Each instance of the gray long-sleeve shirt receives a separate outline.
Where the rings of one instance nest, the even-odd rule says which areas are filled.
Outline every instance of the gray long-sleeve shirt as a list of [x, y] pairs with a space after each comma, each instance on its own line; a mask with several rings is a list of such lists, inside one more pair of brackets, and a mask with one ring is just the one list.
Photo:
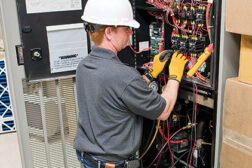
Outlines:
[[74, 143], [74, 148], [80, 151], [89, 152], [101, 160], [108, 161], [118, 161], [127, 159], [132, 154], [136, 152], [139, 148], [142, 135], [142, 117], [144, 117], [155, 120], [162, 112], [166, 105], [165, 100], [158, 94], [149, 88], [139, 73], [133, 68], [124, 65], [112, 51], [97, 47], [93, 47], [88, 57], [85, 58], [79, 63], [76, 74], [77, 98], [78, 98], [79, 114], [76, 137]]

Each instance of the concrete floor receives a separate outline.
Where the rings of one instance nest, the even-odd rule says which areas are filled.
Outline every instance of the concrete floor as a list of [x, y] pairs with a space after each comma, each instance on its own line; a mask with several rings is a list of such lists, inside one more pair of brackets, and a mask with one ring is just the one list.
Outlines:
[[20, 155], [18, 141], [17, 137], [17, 133], [15, 132], [11, 133], [0, 134], [0, 164], [2, 168], [22, 168]]

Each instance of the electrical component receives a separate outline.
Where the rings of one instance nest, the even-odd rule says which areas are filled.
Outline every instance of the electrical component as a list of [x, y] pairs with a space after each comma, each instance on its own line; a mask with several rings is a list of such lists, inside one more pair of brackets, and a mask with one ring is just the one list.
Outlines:
[[187, 14], [187, 19], [190, 20], [195, 20], [195, 8], [194, 7], [190, 7], [190, 8]]
[[180, 132], [171, 139], [171, 145], [170, 143], [172, 150], [173, 151], [177, 153], [181, 153], [184, 152], [188, 150], [189, 143], [188, 138], [188, 133], [186, 131], [182, 131]]
[[177, 18], [179, 18], [179, 12], [180, 8], [177, 4], [176, 7], [174, 9], [174, 16]]
[[204, 51], [197, 60], [197, 63], [187, 72], [187, 76], [192, 77], [201, 66], [211, 54], [213, 50], [213, 44], [211, 44], [207, 47], [206, 47]]
[[150, 46], [152, 49], [150, 52], [150, 58], [153, 59], [153, 57], [159, 53], [159, 49], [160, 45], [164, 45], [162, 44], [160, 44], [162, 39], [160, 38], [162, 38], [162, 34], [164, 30], [163, 29], [161, 23], [157, 22], [153, 22], [149, 25], [150, 39]]
[[188, 38], [190, 38], [186, 35], [182, 35], [181, 39], [180, 40], [180, 45], [179, 49], [182, 50], [180, 51], [184, 53], [188, 51], [189, 43], [188, 42]]
[[174, 50], [178, 50], [180, 47], [180, 35], [179, 34], [175, 34], [172, 38], [172, 44], [171, 48]]
[[205, 37], [199, 37], [191, 36], [188, 41], [189, 41], [188, 52], [192, 54], [197, 54], [203, 52], [205, 47]]
[[206, 14], [206, 8], [203, 6], [199, 6], [196, 10], [196, 24], [198, 24], [198, 26], [203, 26], [205, 22]]
[[158, 83], [156, 81], [152, 81], [149, 85], [150, 88], [156, 92], [158, 92], [159, 88]]
[[183, 8], [181, 12], [180, 18], [183, 20], [185, 20], [187, 17], [187, 7], [185, 6], [183, 6]]

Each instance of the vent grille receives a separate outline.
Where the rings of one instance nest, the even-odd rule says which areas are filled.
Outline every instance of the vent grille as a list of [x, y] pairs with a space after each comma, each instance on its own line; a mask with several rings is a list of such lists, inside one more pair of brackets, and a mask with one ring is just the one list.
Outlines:
[[37, 168], [41, 167], [53, 168], [57, 167], [64, 168], [76, 168], [81, 166], [76, 156], [75, 151], [73, 148], [73, 140], [75, 135], [77, 123], [77, 113], [75, 91], [75, 78], [70, 78], [64, 79], [50, 81], [46, 81], [34, 83], [28, 83], [23, 80], [24, 95], [29, 133], [30, 144], [32, 151], [33, 167]]

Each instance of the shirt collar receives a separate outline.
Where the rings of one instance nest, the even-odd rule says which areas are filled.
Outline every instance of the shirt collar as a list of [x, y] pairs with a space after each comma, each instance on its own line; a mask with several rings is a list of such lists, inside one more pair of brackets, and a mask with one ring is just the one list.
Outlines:
[[114, 59], [121, 62], [119, 59], [117, 55], [115, 55], [115, 53], [107, 49], [95, 46], [93, 46], [91, 52], [90, 51], [90, 56], [91, 56], [107, 59]]

